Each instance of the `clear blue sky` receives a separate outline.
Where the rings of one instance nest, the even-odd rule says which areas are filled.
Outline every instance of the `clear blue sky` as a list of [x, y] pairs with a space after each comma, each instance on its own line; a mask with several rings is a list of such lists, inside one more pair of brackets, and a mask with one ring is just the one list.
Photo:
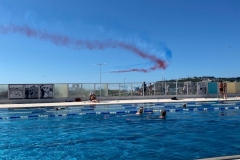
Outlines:
[[[141, 68], [148, 68], [154, 66], [154, 63], [137, 55], [130, 51], [119, 48], [90, 49], [83, 47], [77, 50], [73, 46], [57, 45], [49, 41], [34, 37], [29, 37], [23, 34], [10, 32], [4, 34], [0, 33], [0, 84], [19, 83], [99, 83], [99, 66], [93, 65], [96, 63], [108, 63], [102, 67], [102, 82], [123, 82], [125, 77], [125, 82], [152, 82], [164, 79], [176, 79], [185, 77], [202, 76], [229, 77], [239, 76], [240, 61], [240, 0], [234, 0], [117, 0], [71, 0], [67, 1], [63, 0], [0, 0], [0, 27], [12, 25], [21, 26], [26, 26], [52, 34], [63, 35], [71, 38], [91, 41], [95, 40], [102, 41], [110, 39], [133, 45], [147, 53], [155, 56], [166, 61], [168, 65], [166, 69], [159, 69], [146, 73], [137, 72], [119, 73], [110, 73], [114, 70]], [[167, 47], [171, 52], [171, 57], [164, 52]]]

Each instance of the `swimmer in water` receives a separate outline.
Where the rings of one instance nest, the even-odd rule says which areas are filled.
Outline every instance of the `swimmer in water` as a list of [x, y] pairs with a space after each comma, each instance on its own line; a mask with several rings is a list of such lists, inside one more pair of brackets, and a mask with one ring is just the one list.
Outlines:
[[59, 108], [55, 108], [55, 110], [62, 110], [68, 108], [66, 107], [57, 107]]
[[162, 119], [166, 117], [166, 111], [165, 110], [161, 110], [160, 114], [161, 113], [160, 119], [161, 117]]
[[137, 115], [143, 114], [144, 110], [143, 107], [140, 107], [140, 108], [136, 114], [139, 114]]

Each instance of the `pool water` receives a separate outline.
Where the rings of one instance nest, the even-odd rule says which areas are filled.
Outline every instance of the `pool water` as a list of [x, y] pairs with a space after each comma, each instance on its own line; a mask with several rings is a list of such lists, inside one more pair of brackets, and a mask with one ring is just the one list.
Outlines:
[[[12, 118], [0, 119], [0, 134], [1, 138], [0, 149], [0, 157], [3, 159], [67, 159], [157, 159], [185, 159], [183, 160], [233, 155], [240, 154], [240, 117], [240, 113], [239, 109], [212, 109], [208, 106], [209, 110], [182, 110], [175, 112], [168, 110], [166, 119], [161, 119], [157, 110], [152, 113], [145, 113], [142, 115], [136, 115], [130, 107], [130, 112], [122, 114], [86, 114], [73, 116], [41, 116], [29, 118]], [[3, 117], [10, 114], [16, 117], [23, 114], [30, 115], [40, 114], [44, 113], [48, 115], [52, 114], [51, 110], [35, 109], [17, 110], [11, 110], [5, 112]], [[75, 114], [68, 109], [68, 115], [73, 115]], [[57, 110], [53, 114], [60, 114]], [[95, 107], [94, 112], [97, 112]]]

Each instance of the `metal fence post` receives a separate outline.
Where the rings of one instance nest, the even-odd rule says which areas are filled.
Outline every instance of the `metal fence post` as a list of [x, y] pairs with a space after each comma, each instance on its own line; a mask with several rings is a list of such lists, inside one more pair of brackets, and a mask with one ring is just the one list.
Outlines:
[[177, 82], [176, 80], [176, 96], [178, 91], [177, 84], [178, 80]]
[[131, 98], [133, 95], [133, 86], [131, 82]]
[[108, 82], [106, 85], [106, 97], [108, 97]]
[[121, 94], [121, 89], [120, 91], [121, 88], [121, 84], [119, 82], [119, 98]]
[[198, 91], [199, 89], [198, 90], [199, 86], [198, 81], [197, 83], [197, 95], [199, 95]]
[[166, 82], [164, 82], [165, 87], [164, 90], [164, 95], [167, 95], [166, 90]]
[[96, 84], [94, 82], [94, 92], [96, 95]]
[[151, 88], [154, 88], [154, 97], [155, 95], [156, 86], [155, 88], [156, 84], [154, 82], [154, 86]]
[[81, 98], [83, 96], [82, 93], [82, 82], [80, 85], [80, 92]]
[[145, 96], [145, 89], [143, 85], [142, 88], [143, 96]]

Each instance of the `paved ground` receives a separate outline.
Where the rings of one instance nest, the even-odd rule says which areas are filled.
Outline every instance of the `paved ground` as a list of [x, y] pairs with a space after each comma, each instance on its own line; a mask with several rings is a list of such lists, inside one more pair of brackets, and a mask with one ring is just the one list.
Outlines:
[[[86, 105], [99, 104], [97, 105], [104, 104], [120, 104], [145, 103], [155, 103], [164, 102], [168, 103], [171, 102], [180, 102], [185, 103], [191, 101], [225, 101], [227, 100], [215, 98], [189, 98], [187, 99], [172, 100], [170, 99], [150, 99], [132, 100], [116, 100], [106, 101], [102, 101], [99, 103], [93, 103], [88, 101], [78, 102], [67, 102], [49, 103], [35, 103], [17, 104], [0, 104], [0, 108], [20, 108], [25, 107], [23, 108], [30, 107], [44, 107], [63, 106], [72, 106], [76, 105], [77, 106]], [[234, 98], [228, 98], [227, 101], [236, 101], [240, 101], [240, 100], [239, 96], [238, 98], [232, 97]]]
[[234, 155], [232, 156], [217, 157], [211, 158], [197, 159], [200, 160], [240, 160], [240, 155]]

